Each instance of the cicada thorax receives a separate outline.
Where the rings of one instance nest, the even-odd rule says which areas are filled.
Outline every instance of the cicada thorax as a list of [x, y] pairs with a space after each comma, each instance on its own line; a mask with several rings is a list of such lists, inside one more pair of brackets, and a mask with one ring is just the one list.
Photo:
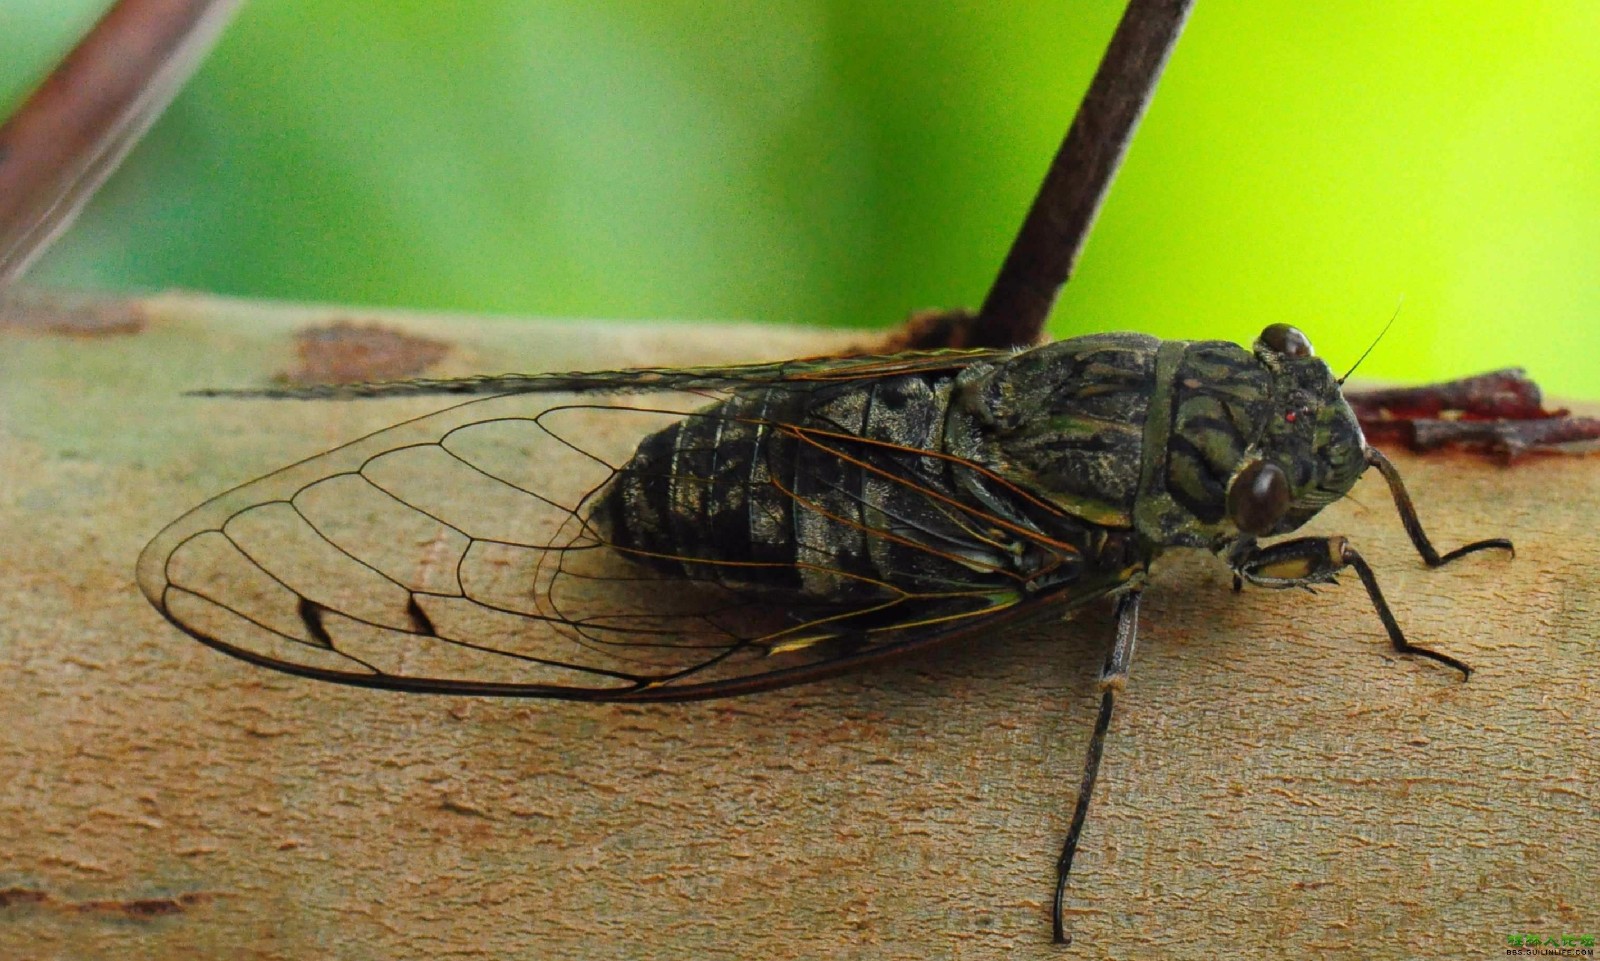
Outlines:
[[953, 453], [986, 466], [1083, 523], [1109, 529], [1130, 529], [1144, 454], [1145, 424], [1155, 376], [1155, 359], [1161, 342], [1153, 337], [1128, 333], [1108, 333], [1057, 342], [963, 376], [959, 421], [953, 418], [948, 443]]
[[1273, 405], [1272, 374], [1253, 353], [1229, 342], [1169, 342], [1164, 343], [1158, 353], [1156, 377], [1146, 435], [1147, 459], [1141, 473], [1139, 512], [1140, 529], [1148, 541], [1161, 547], [1212, 547], [1218, 536], [1232, 533], [1228, 515], [1228, 490], [1250, 453], [1262, 440]]
[[1031, 351], [967, 377], [963, 399], [972, 418], [949, 432], [951, 449], [1016, 481], [1083, 522], [1105, 530], [1128, 531], [1139, 540], [1146, 558], [1174, 546], [1212, 547], [1218, 538], [1238, 535], [1228, 516], [1228, 489], [1243, 464], [1262, 443], [1273, 406], [1274, 371], [1256, 354], [1227, 342], [1162, 341], [1138, 334], [1112, 333], [1072, 339]]

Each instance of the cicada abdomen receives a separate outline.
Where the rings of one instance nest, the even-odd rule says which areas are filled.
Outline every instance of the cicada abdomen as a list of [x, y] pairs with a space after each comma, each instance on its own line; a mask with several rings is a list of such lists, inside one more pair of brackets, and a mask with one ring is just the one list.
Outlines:
[[957, 554], [967, 526], [958, 509], [939, 513], [930, 494], [952, 495], [948, 470], [935, 456], [952, 377], [905, 376], [861, 384], [760, 387], [690, 416], [646, 438], [595, 504], [594, 517], [614, 548], [664, 571], [729, 587], [848, 603], [863, 599], [887, 599], [895, 585], [916, 589], [973, 587], [1005, 574], [1008, 559], [988, 550]]

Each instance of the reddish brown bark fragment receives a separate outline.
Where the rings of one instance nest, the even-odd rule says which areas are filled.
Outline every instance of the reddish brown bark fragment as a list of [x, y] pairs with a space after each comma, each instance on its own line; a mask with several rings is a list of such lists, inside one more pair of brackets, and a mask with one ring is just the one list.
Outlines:
[[1454, 447], [1511, 460], [1529, 453], [1588, 453], [1600, 449], [1600, 419], [1573, 415], [1566, 408], [1544, 409], [1541, 389], [1520, 368], [1509, 368], [1447, 382], [1413, 387], [1346, 392], [1346, 399], [1355, 411], [1370, 441], [1403, 446], [1418, 453]]
[[294, 370], [279, 375], [278, 380], [293, 386], [371, 382], [417, 377], [444, 357], [450, 348], [447, 344], [377, 324], [361, 324], [345, 319], [306, 329], [295, 336], [299, 364]]

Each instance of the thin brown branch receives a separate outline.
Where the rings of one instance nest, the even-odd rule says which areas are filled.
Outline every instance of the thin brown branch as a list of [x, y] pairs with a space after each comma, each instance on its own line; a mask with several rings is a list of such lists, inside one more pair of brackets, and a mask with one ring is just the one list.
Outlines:
[[59, 235], [169, 103], [212, 46], [241, 0], [119, 0], [0, 128], [0, 288], [10, 283]]
[[1053, 304], [1072, 271], [1133, 134], [1150, 101], [1162, 71], [1188, 17], [1194, 0], [1131, 0], [1074, 119], [975, 322], [969, 346], [1018, 346], [1037, 343]]

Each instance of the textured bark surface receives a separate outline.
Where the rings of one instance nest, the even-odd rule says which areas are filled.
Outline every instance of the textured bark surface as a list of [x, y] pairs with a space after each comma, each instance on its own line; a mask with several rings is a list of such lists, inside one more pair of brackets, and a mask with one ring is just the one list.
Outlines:
[[1053, 860], [1073, 802], [1110, 618], [1100, 610], [855, 677], [723, 703], [636, 707], [418, 697], [324, 686], [255, 669], [205, 649], [163, 623], [133, 588], [132, 562], [164, 522], [221, 489], [434, 405], [426, 402], [244, 404], [181, 398], [184, 388], [257, 385], [296, 366], [296, 332], [336, 320], [372, 323], [448, 347], [429, 375], [751, 359], [825, 351], [838, 336], [733, 327], [562, 324], [287, 310], [204, 299], [159, 297], [105, 312], [107, 324], [30, 323], [38, 304], [0, 322], [0, 712], [0, 958], [302, 958], [947, 958], [1475, 957], [1503, 954], [1508, 933], [1600, 934], [1600, 625], [1600, 460], [1545, 458], [1507, 469], [1466, 457], [1395, 457], [1439, 546], [1497, 533], [1516, 540], [1518, 557], [1479, 556], [1430, 572], [1413, 555], [1378, 478], [1323, 514], [1316, 530], [1348, 533], [1373, 565], [1410, 636], [1475, 665], [1471, 683], [1433, 663], [1392, 656], [1356, 579], [1318, 593], [1229, 593], [1227, 576], [1210, 557], [1169, 557], [1146, 595], [1141, 650], [1114, 725], [1069, 900], [1074, 947], [1048, 945]]

